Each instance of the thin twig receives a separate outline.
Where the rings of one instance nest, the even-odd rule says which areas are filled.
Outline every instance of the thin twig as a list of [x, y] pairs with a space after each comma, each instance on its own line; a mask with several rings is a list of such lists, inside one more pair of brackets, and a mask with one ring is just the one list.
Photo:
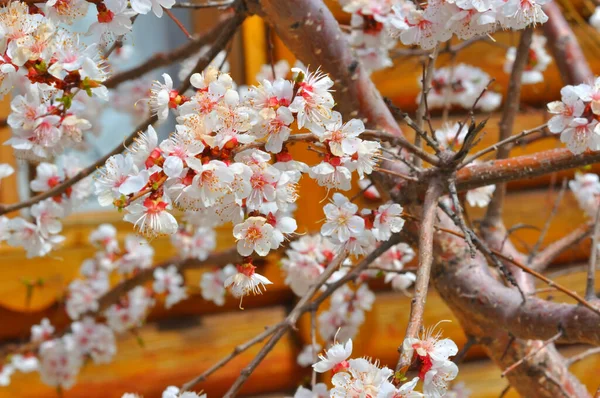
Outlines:
[[188, 31], [181, 21], [174, 15], [170, 9], [163, 7], [164, 12], [172, 19], [179, 28], [186, 36], [189, 40], [193, 40], [193, 37]]
[[586, 282], [585, 299], [590, 300], [596, 298], [595, 287], [595, 276], [597, 259], [598, 251], [598, 245], [600, 237], [600, 205], [596, 212], [595, 221], [592, 239], [592, 244], [588, 267], [587, 277]]
[[179, 2], [173, 5], [172, 8], [183, 8], [193, 9], [216, 8], [224, 8], [229, 7], [234, 4], [235, 1], [207, 1], [209, 2], [201, 3], [183, 2]]
[[543, 271], [555, 258], [566, 250], [571, 249], [573, 246], [578, 244], [585, 239], [592, 233], [593, 226], [590, 222], [589, 224], [584, 224], [579, 227], [567, 235], [549, 245], [538, 254], [530, 266], [533, 269], [539, 272]]
[[547, 123], [542, 125], [534, 128], [533, 129], [525, 130], [520, 133], [516, 135], [511, 136], [477, 152], [463, 161], [459, 167], [459, 169], [471, 163], [475, 160], [487, 154], [497, 150], [501, 147], [508, 144], [515, 142], [517, 145], [519, 140], [535, 132], [542, 131], [547, 127]]
[[553, 206], [550, 213], [540, 234], [529, 255], [527, 262], [528, 265], [532, 265], [531, 264], [546, 236], [546, 235], [550, 228], [551, 223], [556, 215], [561, 202], [564, 196], [567, 186], [567, 180], [563, 179], [559, 193], [555, 199]]
[[458, 198], [454, 176], [451, 176], [448, 180], [448, 188], [450, 195], [451, 200], [456, 211], [456, 218], [458, 222], [458, 227], [462, 230], [465, 235], [465, 240], [469, 248], [471, 258], [475, 258], [476, 250], [471, 239], [471, 235], [468, 231], [467, 226], [463, 217], [464, 212], [460, 202]]
[[[499, 125], [499, 141], [503, 141], [511, 136], [514, 123], [519, 106], [522, 83], [522, 77], [524, 70], [529, 58], [529, 49], [531, 44], [533, 33], [533, 27], [528, 27], [522, 32], [517, 50], [515, 59], [510, 77], [508, 90], [501, 119]], [[486, 212], [484, 222], [490, 225], [498, 224], [501, 220], [502, 212], [502, 208], [506, 191], [506, 184], [498, 184], [495, 190]], [[504, 159], [508, 157], [511, 149], [505, 146], [500, 146], [497, 151], [497, 159]]]
[[580, 361], [592, 355], [600, 354], [600, 347], [594, 347], [582, 352], [567, 359], [565, 365], [567, 368]]
[[[439, 145], [430, 139], [424, 129], [424, 122], [426, 114], [426, 99], [430, 88], [439, 49], [439, 44], [437, 44], [429, 56], [427, 67], [424, 66], [422, 81], [422, 89], [421, 98], [417, 109], [415, 119], [416, 117], [416, 128], [413, 128], [417, 134], [414, 143], [416, 147], [422, 147], [421, 138], [423, 138], [438, 154], [439, 150]], [[421, 158], [416, 158], [414, 162], [417, 167], [421, 166]], [[404, 119], [409, 120], [407, 114]]]
[[504, 377], [524, 362], [528, 360], [537, 354], [542, 350], [549, 345], [553, 343], [561, 337], [563, 333], [561, 329], [557, 334], [552, 337], [544, 342], [539, 348], [532, 350], [529, 353], [519, 360], [511, 365], [502, 372], [501, 376]]
[[469, 335], [464, 345], [458, 353], [453, 357], [452, 362], [453, 362], [457, 365], [459, 365], [464, 359], [469, 350], [475, 345], [477, 344], [477, 340], [474, 336]]
[[213, 373], [227, 364], [227, 363], [240, 354], [256, 344], [261, 342], [276, 331], [279, 326], [277, 323], [277, 325], [273, 325], [267, 328], [261, 333], [248, 341], [235, 347], [231, 353], [221, 359], [208, 369], [193, 379], [182, 385], [181, 390], [184, 391], [188, 391], [197, 384], [203, 381]]

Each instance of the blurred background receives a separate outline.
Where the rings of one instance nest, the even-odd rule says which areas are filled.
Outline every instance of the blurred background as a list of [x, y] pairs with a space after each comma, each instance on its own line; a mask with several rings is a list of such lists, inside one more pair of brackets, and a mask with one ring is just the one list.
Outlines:
[[[167, 312], [161, 304], [154, 308], [147, 323], [136, 333], [119, 337], [116, 361], [107, 365], [86, 364], [74, 388], [61, 394], [65, 397], [119, 397], [125, 392], [138, 392], [149, 398], [158, 397], [167, 385], [179, 385], [201, 373], [234, 348], [285, 317], [296, 298], [284, 284], [277, 258], [271, 258], [260, 272], [273, 282], [266, 294], [244, 299], [244, 311], [238, 308], [238, 301], [230, 298], [222, 308], [201, 299], [198, 286], [202, 270], [188, 271], [185, 276], [191, 297]], [[65, 325], [68, 319], [61, 305], [66, 287], [77, 275], [82, 262], [96, 251], [88, 242], [88, 234], [103, 222], [117, 226], [121, 238], [133, 232], [131, 224], [125, 223], [113, 208], [101, 208], [94, 200], [64, 221], [66, 240], [60, 249], [43, 258], [26, 259], [23, 250], [0, 245], [0, 339], [3, 343], [27, 341], [30, 327], [46, 316], [56, 325]], [[391, 366], [397, 362], [397, 347], [402, 341], [407, 323], [410, 298], [377, 281], [371, 286], [377, 293], [377, 299], [355, 341], [354, 356], [369, 355]], [[550, 213], [564, 178], [573, 178], [572, 171], [510, 184], [505, 212], [506, 228], [521, 226], [511, 234], [518, 248], [526, 252], [534, 246]], [[302, 347], [310, 342], [309, 319], [302, 319], [296, 332], [283, 338], [250, 378], [242, 391], [245, 396], [291, 396], [298, 385], [310, 379], [310, 371], [298, 365], [296, 359]], [[293, 56], [256, 16], [247, 20], [233, 41], [228, 59], [232, 76], [238, 84], [254, 84], [257, 71], [271, 59], [294, 61]], [[391, 98], [403, 111], [415, 111], [423, 60], [418, 57], [397, 57], [392, 68], [375, 73], [373, 78], [383, 96]], [[132, 39], [134, 54], [127, 65], [118, 65], [122, 70], [141, 62], [155, 51], [167, 51], [185, 42], [185, 37], [169, 19], [146, 16], [136, 21]], [[478, 66], [495, 79], [491, 89], [504, 95], [509, 77], [503, 69], [507, 47], [517, 45], [518, 35], [511, 32], [496, 32], [494, 45], [481, 41], [459, 53], [455, 61]], [[497, 368], [473, 345], [460, 366], [456, 390], [471, 390], [471, 397], [499, 397], [507, 385]], [[524, 86], [521, 109], [513, 133], [540, 125], [548, 118], [545, 108], [546, 103], [560, 98], [561, 78], [553, 62], [545, 72], [543, 83]], [[574, 30], [595, 73], [600, 73], [600, 34], [584, 22], [592, 12], [584, 0], [565, 0], [561, 5]], [[80, 157], [81, 164], [88, 164], [114, 147], [115, 143], [130, 134], [137, 121], [114, 111], [105, 111], [101, 134]], [[579, 293], [584, 291], [585, 272], [583, 268], [589, 254], [589, 242], [585, 241], [559, 257], [550, 271], [552, 278]], [[328, 192], [307, 179], [301, 182], [298, 215], [300, 233], [316, 230], [323, 216], [317, 203], [326, 198]], [[14, 159], [11, 147], [0, 146], [0, 162], [12, 164], [20, 172], [2, 181], [0, 188], [0, 203], [15, 203], [28, 195], [29, 168]], [[244, 353], [196, 387], [212, 397], [220, 397], [259, 350], [260, 344]], [[566, 192], [541, 246], [565, 235], [586, 219], [571, 194]], [[431, 326], [442, 320], [453, 320], [440, 326], [445, 337], [452, 338], [461, 349], [467, 340], [451, 313], [434, 291], [427, 299], [425, 326]], [[40, 382], [39, 374], [18, 374], [13, 375], [11, 386], [0, 389], [0, 398], [19, 397], [54, 397], [58, 393]], [[220, 11], [211, 9], [192, 11], [176, 10], [178, 16], [195, 34], [205, 32], [219, 20]], [[597, 387], [600, 358], [593, 356], [572, 366], [573, 372], [592, 389]], [[177, 255], [166, 237], [153, 240], [156, 262], [163, 262]], [[513, 155], [553, 148], [562, 145], [555, 137], [549, 137], [527, 147], [513, 149]], [[487, 125], [486, 133], [479, 147], [485, 147], [496, 141], [499, 113], [493, 113]], [[227, 248], [234, 242], [229, 228], [218, 231], [218, 249]], [[313, 164], [318, 157], [297, 144], [293, 149], [300, 160]], [[349, 24], [349, 16], [341, 11], [335, 2], [328, 2], [341, 23]], [[566, 297], [551, 291], [540, 291], [541, 296], [567, 302]], [[0, 104], [1, 117], [8, 116], [10, 97]], [[468, 216], [475, 222], [481, 215], [481, 210], [468, 208]], [[172, 121], [160, 126], [160, 133], [165, 137], [173, 127]], [[580, 347], [562, 347], [566, 356], [580, 352]], [[437, 66], [448, 65], [451, 56], [443, 54]], [[178, 67], [154, 73], [156, 78], [165, 71], [177, 76]], [[2, 143], [11, 135], [5, 127], [0, 133]], [[356, 186], [348, 197], [360, 191]], [[433, 124], [437, 127], [441, 123], [434, 117]], [[509, 390], [505, 396], [517, 396]]]

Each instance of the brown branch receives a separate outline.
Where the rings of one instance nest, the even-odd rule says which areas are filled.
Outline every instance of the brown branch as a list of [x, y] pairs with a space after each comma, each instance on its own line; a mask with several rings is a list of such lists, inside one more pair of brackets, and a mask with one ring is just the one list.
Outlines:
[[524, 362], [528, 360], [537, 354], [549, 345], [552, 344], [562, 336], [562, 331], [560, 331], [555, 335], [547, 340], [540, 346], [536, 349], [531, 351], [525, 356], [507, 368], [502, 372], [501, 377], [504, 377]]
[[[124, 151], [126, 147], [132, 144], [140, 131], [144, 131], [158, 120], [156, 116], [152, 116], [141, 123], [123, 142], [93, 164], [85, 168], [71, 178], [49, 190], [24, 201], [10, 205], [0, 205], [0, 215], [1, 215], [29, 207], [43, 200], [60, 195], [73, 185], [92, 174], [97, 168], [103, 166], [110, 157]], [[236, 16], [228, 20], [220, 35], [216, 39], [207, 53], [199, 59], [198, 63], [182, 83], [178, 90], [180, 92], [184, 92], [191, 86], [190, 79], [191, 75], [205, 69], [214, 58], [229, 41], [237, 30], [245, 18], [245, 13], [241, 12], [236, 12]]]
[[369, 127], [380, 129], [394, 135], [402, 135], [401, 131], [391, 114], [383, 102], [381, 95], [370, 79], [369, 74], [355, 57], [336, 19], [322, 0], [283, 1], [279, 0], [247, 0], [246, 3], [251, 11], [261, 15], [273, 28], [284, 43], [304, 64], [316, 67], [320, 65], [322, 69], [330, 74], [336, 83], [337, 90], [333, 93], [336, 99], [338, 111], [347, 119], [354, 117], [364, 118]]
[[580, 361], [592, 355], [600, 354], [600, 347], [596, 347], [584, 351], [581, 353], [573, 356], [567, 359], [566, 364], [567, 368], [571, 366], [575, 363]]
[[[438, 201], [442, 193], [442, 183], [438, 180], [432, 180], [427, 190], [424, 201], [422, 221], [420, 226], [419, 241], [419, 261], [415, 284], [415, 295], [411, 302], [410, 315], [405, 338], [415, 337], [418, 333], [421, 326], [428, 289], [433, 258], [433, 245], [434, 225], [436, 216]], [[400, 356], [396, 368], [397, 372], [410, 365], [412, 359], [403, 352], [402, 343], [398, 349]]]
[[571, 84], [575, 85], [593, 81], [594, 75], [572, 30], [565, 18], [558, 4], [552, 2], [543, 6], [544, 11], [548, 16], [548, 21], [543, 25], [544, 33], [548, 40], [548, 45], [560, 72], [564, 84]]
[[[528, 26], [521, 34], [519, 44], [517, 48], [515, 61], [511, 72], [507, 94], [504, 103], [504, 107], [501, 119], [499, 123], [499, 143], [511, 136], [514, 123], [519, 107], [522, 83], [522, 76], [529, 58], [529, 49], [531, 44], [533, 33], [533, 28]], [[506, 184], [497, 184], [494, 193], [490, 202], [483, 222], [490, 225], [496, 225], [501, 222], [502, 212], [502, 208], [506, 192]], [[497, 159], [504, 159], [508, 157], [510, 152], [510, 148], [506, 146], [500, 146], [497, 151]]]
[[137, 78], [158, 68], [167, 66], [178, 61], [181, 61], [196, 54], [203, 47], [212, 43], [221, 35], [232, 19], [241, 18], [240, 11], [221, 22], [201, 37], [195, 38], [183, 45], [168, 53], [159, 53], [155, 54], [141, 65], [119, 73], [106, 80], [103, 84], [108, 88], [114, 88], [127, 81]]
[[575, 168], [592, 164], [600, 161], [600, 151], [587, 151], [582, 154], [576, 155], [565, 148], [537, 152], [533, 154], [520, 156], [501, 160], [490, 161], [463, 168], [457, 172], [457, 187], [459, 191], [472, 189], [483, 186], [505, 182], [536, 177], [553, 172]]
[[557, 213], [567, 187], [567, 180], [564, 178], [559, 193], [556, 197], [553, 206], [547, 219], [531, 251], [527, 260], [527, 264], [531, 266], [531, 264], [546, 236], [546, 235], [550, 228], [551, 223]]
[[593, 231], [590, 257], [588, 266], [586, 283], [585, 296], [586, 300], [591, 300], [596, 298], [595, 287], [595, 277], [596, 267], [598, 252], [598, 245], [600, 237], [600, 205], [596, 212]]
[[590, 235], [592, 230], [592, 224], [584, 224], [567, 235], [560, 239], [552, 243], [539, 253], [536, 256], [530, 267], [535, 270], [540, 272], [547, 268], [556, 257], [566, 250], [567, 250], [578, 244]]
[[189, 33], [187, 29], [183, 24], [173, 13], [170, 9], [163, 7], [164, 12], [168, 15], [189, 40], [193, 39], [192, 35]]
[[234, 1], [223, 0], [225, 1], [208, 1], [204, 3], [179, 2], [173, 5], [172, 8], [182, 8], [194, 9], [217, 8], [224, 8], [229, 7], [233, 5]]
[[[421, 81], [422, 87], [421, 98], [415, 115], [416, 121], [416, 127], [415, 131], [417, 132], [414, 143], [416, 147], [422, 148], [421, 138], [424, 138], [431, 147], [432, 143], [434, 150], [439, 151], [439, 147], [435, 142], [431, 142], [426, 132], [424, 132], [424, 121], [426, 116], [427, 106], [427, 96], [430, 89], [435, 67], [435, 63], [437, 59], [439, 47], [438, 43], [428, 57], [428, 62], [426, 68], [424, 64], [423, 76]], [[418, 157], [414, 162], [417, 167], [421, 167], [421, 162]], [[418, 134], [422, 131], [425, 134]]]
[[464, 160], [459, 167], [459, 169], [471, 163], [477, 159], [487, 154], [497, 150], [501, 147], [509, 144], [513, 143], [518, 146], [519, 140], [535, 132], [542, 131], [547, 127], [547, 123], [542, 125], [534, 128], [533, 129], [525, 130], [518, 134], [511, 136], [477, 152]]

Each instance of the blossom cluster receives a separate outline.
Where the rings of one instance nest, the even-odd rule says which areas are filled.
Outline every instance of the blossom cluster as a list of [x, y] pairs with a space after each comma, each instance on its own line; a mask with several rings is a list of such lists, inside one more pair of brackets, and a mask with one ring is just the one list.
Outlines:
[[[501, 94], [486, 89], [491, 80], [490, 76], [479, 68], [461, 63], [455, 66], [444, 67], [435, 69], [433, 74], [430, 88], [427, 94], [427, 101], [429, 109], [438, 109], [447, 106], [454, 106], [469, 110], [474, 107], [485, 112], [490, 112], [496, 109], [501, 105]], [[421, 101], [422, 91], [417, 97], [417, 103]], [[418, 83], [422, 86], [421, 78]]]
[[41, 13], [32, 12], [32, 8], [22, 2], [12, 2], [0, 9], [0, 30], [4, 33], [0, 53], [2, 64], [0, 68], [0, 95], [4, 95], [14, 87], [20, 87], [23, 93], [15, 96], [11, 104], [12, 112], [7, 120], [12, 129], [13, 135], [5, 144], [13, 146], [18, 156], [35, 160], [47, 160], [60, 153], [67, 147], [80, 143], [83, 132], [91, 128], [91, 123], [84, 117], [87, 111], [84, 96], [96, 97], [102, 100], [108, 100], [108, 90], [102, 84], [107, 77], [107, 66], [97, 45], [84, 45], [77, 34], [61, 27], [52, 17], [52, 12], [46, 17]]
[[[62, 219], [71, 213], [72, 209], [77, 206], [91, 194], [91, 183], [90, 179], [84, 179], [62, 193], [34, 204], [23, 217], [8, 218], [0, 215], [0, 240], [4, 240], [11, 246], [24, 248], [28, 258], [47, 255], [51, 250], [64, 241], [64, 237], [59, 234], [62, 230]], [[36, 168], [36, 178], [29, 183], [32, 192], [45, 192], [67, 179], [72, 177], [80, 170], [75, 159], [67, 158], [63, 172], [55, 164], [47, 163], [40, 163]], [[15, 171], [9, 165], [0, 165], [0, 178], [4, 178]]]
[[[207, 394], [198, 394], [194, 392], [186, 391], [182, 391], [177, 387], [173, 386], [169, 386], [163, 392], [161, 396], [163, 398], [207, 398]], [[120, 398], [143, 398], [140, 395], [132, 393], [126, 393]]]
[[0, 379], [2, 385], [10, 384], [10, 375], [17, 370], [23, 372], [38, 371], [44, 383], [63, 389], [68, 389], [74, 384], [78, 373], [87, 357], [96, 363], [106, 363], [111, 362], [116, 352], [115, 333], [122, 333], [141, 326], [145, 319], [149, 310], [159, 298], [163, 298], [167, 308], [188, 297], [183, 277], [175, 265], [153, 268], [153, 282], [147, 286], [136, 286], [114, 304], [103, 310], [104, 323], [97, 322], [92, 316], [100, 311], [100, 299], [111, 289], [111, 282], [147, 269], [152, 266], [154, 251], [147, 241], [136, 235], [128, 235], [122, 248], [117, 239], [117, 231], [112, 225], [102, 224], [90, 234], [90, 243], [99, 249], [93, 257], [83, 262], [80, 271], [80, 277], [69, 284], [66, 300], [66, 311], [72, 321], [66, 333], [58, 333], [46, 318], [31, 328], [31, 340], [35, 348], [23, 355], [11, 355], [8, 363], [3, 364]]
[[357, 56], [368, 71], [383, 69], [393, 65], [389, 53], [397, 44], [398, 38], [405, 46], [417, 45], [424, 49], [433, 49], [438, 43], [447, 42], [454, 35], [463, 40], [490, 34], [499, 28], [519, 30], [531, 25], [542, 24], [548, 20], [541, 7], [549, 0], [457, 0], [443, 1], [435, 0], [417, 4], [408, 0], [339, 0], [344, 11], [351, 14], [350, 27], [347, 36]]
[[600, 149], [600, 126], [598, 126], [598, 120], [600, 120], [600, 78], [596, 78], [592, 85], [582, 84], [576, 86], [568, 85], [561, 89], [561, 101], [555, 101], [548, 104], [548, 111], [554, 115], [548, 122], [548, 128], [552, 133], [559, 134], [562, 142], [565, 143], [568, 149], [575, 154], [579, 154], [588, 149], [595, 151]]
[[573, 193], [580, 207], [589, 218], [595, 219], [598, 210], [597, 210], [600, 203], [600, 180], [597, 174], [591, 173], [576, 173], [574, 179], [569, 182], [569, 187]]
[[[551, 56], [546, 52], [545, 45], [547, 40], [545, 36], [533, 34], [532, 41], [528, 52], [528, 56], [526, 65], [522, 75], [521, 82], [524, 84], [534, 84], [542, 82], [544, 80], [543, 73], [551, 62], [552, 60]], [[506, 56], [506, 60], [504, 64], [504, 69], [505, 73], [511, 73], [516, 57], [517, 50], [516, 47], [510, 47], [507, 52]]]
[[[348, 339], [343, 343], [334, 343], [324, 354], [320, 354], [318, 360], [312, 364], [313, 370], [319, 373], [332, 372], [331, 382], [333, 387], [330, 391], [324, 383], [316, 384], [312, 391], [300, 386], [293, 398], [300, 398], [312, 396], [325, 397], [374, 396], [387, 398], [398, 397], [418, 397], [437, 398], [445, 396], [448, 391], [448, 382], [454, 380], [458, 372], [458, 368], [449, 358], [459, 352], [456, 345], [451, 339], [440, 339], [439, 333], [434, 336], [430, 330], [423, 338], [407, 338], [403, 343], [403, 353], [415, 361], [419, 370], [419, 375], [410, 380], [394, 384], [399, 376], [386, 366], [381, 366], [379, 362], [366, 358], [351, 358], [353, 347], [352, 339]], [[421, 380], [423, 393], [414, 390]]]
[[[297, 184], [303, 174], [307, 174], [321, 185], [333, 189], [350, 190], [351, 174], [354, 170], [361, 178], [373, 171], [381, 144], [359, 138], [364, 129], [362, 121], [354, 119], [343, 124], [340, 114], [333, 110], [334, 102], [331, 94], [332, 80], [322, 73], [296, 70], [294, 80], [276, 79], [248, 89], [243, 97], [236, 91], [229, 75], [209, 66], [205, 72], [191, 76], [191, 82], [196, 91], [190, 97], [176, 92], [168, 75], [164, 75], [165, 82], [155, 84], [149, 105], [160, 119], [165, 119], [172, 109], [177, 115], [176, 131], [160, 144], [153, 128], [149, 127], [125, 153], [110, 157], [96, 181], [96, 191], [101, 205], [113, 204], [126, 211], [125, 220], [132, 222], [139, 232], [151, 237], [178, 232], [178, 223], [170, 210], [175, 208], [193, 212], [203, 225], [213, 227], [231, 222], [239, 253], [244, 257], [255, 253], [263, 257], [281, 245], [285, 238], [296, 231], [297, 225], [292, 213], [297, 196]], [[323, 161], [312, 167], [294, 160], [287, 148], [292, 123], [310, 132], [322, 152]]]

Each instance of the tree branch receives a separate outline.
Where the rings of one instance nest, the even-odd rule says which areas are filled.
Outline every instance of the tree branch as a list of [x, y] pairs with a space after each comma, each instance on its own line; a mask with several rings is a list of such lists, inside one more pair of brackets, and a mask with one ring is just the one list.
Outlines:
[[[529, 50], [533, 35], [533, 27], [528, 27], [522, 32], [517, 50], [515, 59], [510, 77], [508, 90], [501, 119], [499, 123], [499, 143], [511, 137], [514, 123], [519, 107], [522, 83], [522, 76], [529, 59]], [[495, 225], [501, 222], [502, 208], [506, 192], [506, 184], [497, 184], [494, 193], [490, 202], [484, 219], [484, 223]], [[497, 152], [497, 159], [504, 159], [508, 157], [510, 152], [510, 148], [506, 146], [499, 146]]]
[[570, 84], [575, 85], [593, 81], [594, 75], [573, 32], [565, 18], [558, 4], [553, 1], [543, 6], [543, 10], [548, 16], [548, 21], [543, 25], [544, 33], [548, 40], [548, 44], [552, 53], [561, 75], [564, 84]]
[[[422, 221], [420, 226], [419, 239], [419, 261], [415, 284], [415, 295], [411, 302], [410, 315], [405, 337], [406, 338], [416, 337], [422, 323], [423, 315], [428, 289], [433, 258], [433, 244], [434, 226], [437, 210], [438, 201], [442, 193], [442, 183], [438, 180], [432, 180], [427, 190], [424, 201]], [[398, 349], [400, 353], [400, 357], [396, 366], [396, 372], [410, 365], [412, 359], [405, 354], [402, 349], [403, 345], [401, 343]]]

